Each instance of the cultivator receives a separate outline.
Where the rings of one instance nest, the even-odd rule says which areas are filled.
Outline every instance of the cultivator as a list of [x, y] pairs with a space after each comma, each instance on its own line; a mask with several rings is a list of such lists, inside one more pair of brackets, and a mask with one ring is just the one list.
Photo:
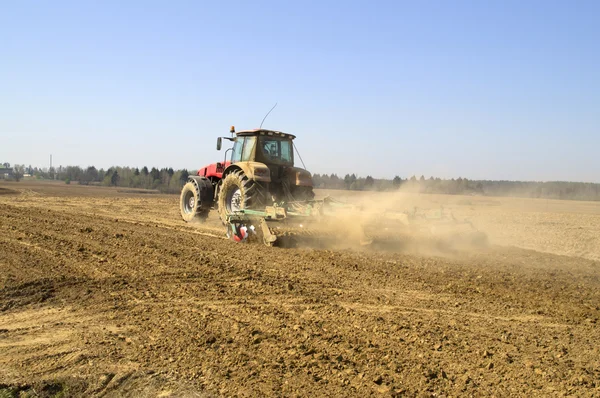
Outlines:
[[399, 248], [413, 244], [426, 242], [438, 247], [462, 245], [480, 245], [486, 242], [486, 235], [475, 228], [470, 222], [457, 220], [453, 215], [442, 208], [431, 211], [426, 211], [415, 208], [411, 211], [397, 211], [389, 210], [376, 214], [360, 207], [343, 203], [328, 197], [323, 200], [315, 200], [291, 203], [289, 207], [267, 206], [264, 211], [250, 210], [239, 210], [227, 216], [227, 236], [237, 242], [261, 242], [268, 246], [293, 247], [305, 245], [313, 247], [344, 247], [372, 245], [378, 247], [392, 247]]
[[248, 209], [241, 209], [226, 215], [227, 236], [237, 242], [258, 240], [269, 246], [280, 246], [287, 247], [299, 245], [300, 241], [307, 243], [333, 237], [332, 231], [328, 231], [327, 224], [327, 209], [335, 204], [330, 198], [323, 200], [311, 200], [303, 202], [292, 202], [284, 206], [267, 206], [264, 211]]

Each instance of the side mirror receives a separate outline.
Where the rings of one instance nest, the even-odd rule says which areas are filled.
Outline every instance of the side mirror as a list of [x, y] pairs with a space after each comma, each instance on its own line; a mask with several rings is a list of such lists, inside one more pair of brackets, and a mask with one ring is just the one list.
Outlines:
[[217, 150], [220, 151], [222, 146], [222, 139], [223, 138], [219, 137], [217, 139]]

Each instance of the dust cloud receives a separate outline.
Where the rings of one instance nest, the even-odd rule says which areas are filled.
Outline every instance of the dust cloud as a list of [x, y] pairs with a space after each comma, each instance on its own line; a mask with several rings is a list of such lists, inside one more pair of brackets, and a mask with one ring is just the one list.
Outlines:
[[333, 235], [333, 239], [320, 241], [329, 243], [325, 247], [332, 249], [349, 248], [357, 249], [411, 252], [436, 255], [452, 253], [459, 251], [480, 250], [488, 245], [488, 235], [469, 220], [456, 217], [452, 211], [451, 204], [427, 194], [400, 190], [392, 193], [370, 192], [325, 191], [318, 193], [328, 204], [325, 209], [325, 218], [320, 227], [326, 234]]

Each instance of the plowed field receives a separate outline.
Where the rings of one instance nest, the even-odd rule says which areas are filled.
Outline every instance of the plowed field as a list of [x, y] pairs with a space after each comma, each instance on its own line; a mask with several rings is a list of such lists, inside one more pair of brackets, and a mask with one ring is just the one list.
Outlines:
[[467, 217], [489, 235], [491, 246], [477, 250], [430, 254], [416, 251], [331, 250], [304, 248], [285, 249], [229, 242], [215, 219], [204, 225], [188, 225], [179, 219], [178, 197], [106, 188], [59, 184], [22, 182], [0, 184], [0, 396], [228, 396], [251, 397], [276, 396], [416, 396], [420, 397], [463, 396], [600, 396], [600, 203], [588, 203], [489, 198], [426, 196], [426, 201], [453, 209], [458, 216]]

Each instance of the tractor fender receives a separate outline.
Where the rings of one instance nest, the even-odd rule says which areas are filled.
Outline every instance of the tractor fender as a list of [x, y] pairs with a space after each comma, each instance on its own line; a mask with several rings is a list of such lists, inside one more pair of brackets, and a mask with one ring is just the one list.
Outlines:
[[304, 169], [297, 167], [291, 167], [286, 170], [287, 177], [290, 185], [312, 187], [313, 185], [312, 176], [310, 172]]
[[242, 170], [245, 175], [251, 180], [263, 182], [271, 182], [271, 177], [269, 168], [263, 163], [259, 162], [254, 162], [250, 161], [248, 162], [239, 162], [232, 164], [226, 168], [223, 174], [223, 179], [228, 174], [234, 171], [238, 170]]
[[196, 185], [200, 200], [200, 204], [202, 208], [206, 209], [210, 209], [213, 205], [214, 191], [213, 185], [209, 179], [205, 177], [197, 176], [188, 176], [188, 182], [192, 182]]

